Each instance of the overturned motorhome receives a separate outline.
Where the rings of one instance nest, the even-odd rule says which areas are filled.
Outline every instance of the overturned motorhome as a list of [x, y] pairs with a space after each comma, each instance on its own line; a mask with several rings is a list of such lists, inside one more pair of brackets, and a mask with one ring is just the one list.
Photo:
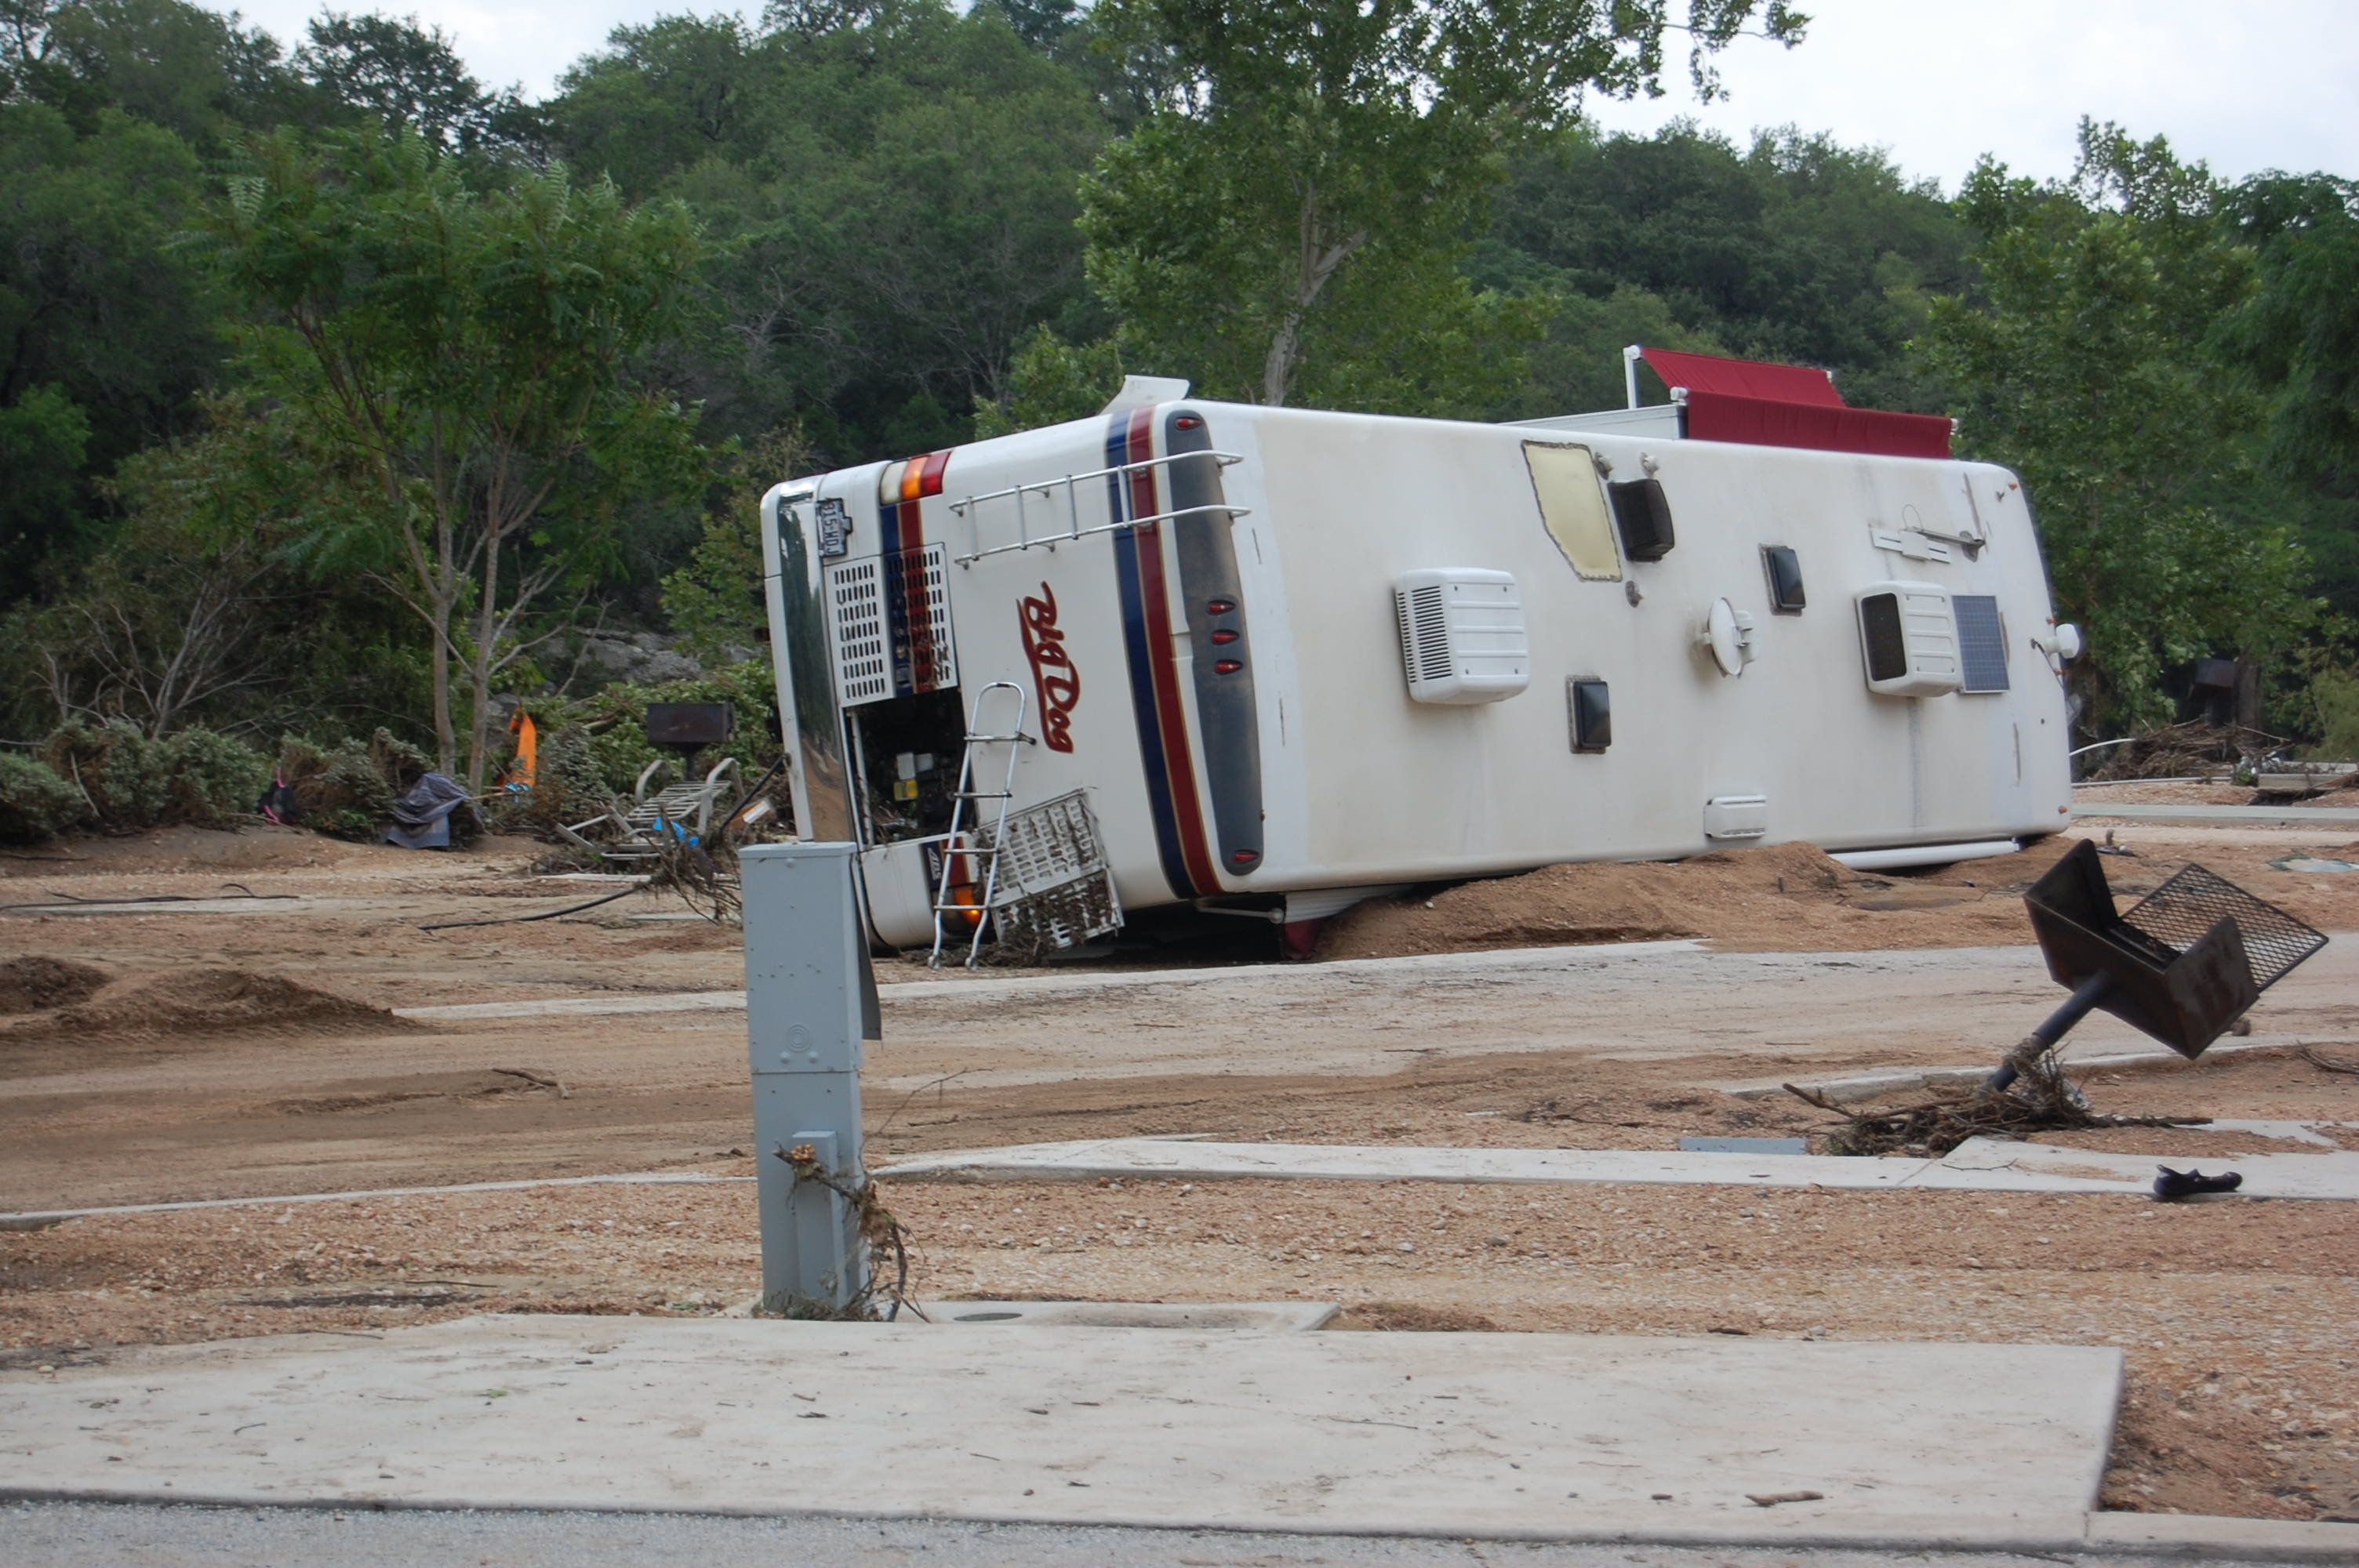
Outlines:
[[1951, 860], [2060, 828], [2070, 811], [2064, 700], [2057, 673], [2078, 634], [2055, 623], [2027, 496], [2006, 470], [1950, 459], [1948, 420], [1847, 408], [1821, 373], [1648, 351], [1675, 394], [1669, 404], [1502, 426], [1261, 407], [1190, 399], [1182, 384], [1135, 380], [1101, 416], [777, 485], [763, 504], [769, 614], [799, 833], [860, 843], [868, 919], [879, 942], [906, 946], [966, 935], [988, 905], [1005, 934], [1060, 946], [1114, 928], [1125, 912], [1181, 903], [1263, 913], [1299, 928], [1377, 892], [1576, 860], [1676, 858], [1745, 842], [1806, 839], [1879, 866]]

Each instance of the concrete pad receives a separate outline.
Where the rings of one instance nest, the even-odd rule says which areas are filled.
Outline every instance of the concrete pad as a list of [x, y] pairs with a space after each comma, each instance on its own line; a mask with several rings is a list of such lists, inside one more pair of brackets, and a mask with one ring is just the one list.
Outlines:
[[[1976, 1138], [1969, 1140], [1935, 1165], [1916, 1184], [1940, 1189], [1979, 1184], [1977, 1178], [2005, 1173], [2040, 1181], [2058, 1180], [2110, 1184], [2121, 1190], [2149, 1191], [2158, 1164], [2167, 1163], [2180, 1170], [2197, 1164], [2212, 1173], [2233, 1170], [2244, 1177], [2236, 1197], [2341, 1200], [2359, 1199], [2359, 1151], [2315, 1154], [2274, 1153], [2200, 1160], [2187, 1156], [2135, 1155]], [[2030, 1190], [2060, 1190], [2043, 1185]]]
[[1338, 1303], [1310, 1302], [1205, 1303], [1121, 1303], [965, 1300], [918, 1303], [927, 1318], [937, 1325], [973, 1325], [986, 1326], [1025, 1325], [1029, 1326], [1148, 1328], [1212, 1331], [1312, 1332], [1326, 1326], [1340, 1312]]
[[624, 994], [463, 1004], [447, 1004], [392, 1009], [397, 1017], [424, 1022], [576, 1016], [597, 1016], [706, 1011], [745, 1011], [745, 993], [742, 989], [636, 995]]
[[[2122, 1357], [2114, 1348], [1460, 1334], [1224, 1334], [1003, 1325], [989, 1337], [924, 1325], [536, 1316], [480, 1318], [364, 1337], [293, 1336], [121, 1352], [104, 1368], [0, 1375], [1, 1490], [18, 1497], [864, 1515], [1494, 1537], [1872, 1535], [1938, 1541], [2078, 1535], [2098, 1491], [2120, 1390]], [[1746, 1496], [1805, 1490], [1823, 1498], [1757, 1509]]]
[[1884, 1189], [1908, 1185], [1932, 1162], [1923, 1158], [1868, 1159], [1656, 1151], [1236, 1143], [1136, 1138], [1046, 1143], [914, 1156], [874, 1171], [880, 1180], [994, 1181], [1161, 1177], [1192, 1180], [1285, 1179], [1530, 1184], [1730, 1184]]
[[[1886, 1069], [1832, 1077], [1799, 1077], [1791, 1074], [1779, 1078], [1716, 1082], [1705, 1085], [1738, 1098], [1766, 1098], [1783, 1095], [1789, 1081], [1842, 1104], [1925, 1087], [1973, 1087], [1995, 1073], [2001, 1052], [1989, 1062], [1967, 1065]], [[2186, 1069], [2190, 1059], [2169, 1049], [2131, 1051], [2088, 1049], [2086, 1044], [2068, 1041], [2059, 1054], [2064, 1065], [2079, 1073]], [[2205, 1059], [2255, 1050], [2280, 1049], [2321, 1043], [2313, 1036], [2274, 1033], [2213, 1044], [2206, 1050]]]
[[2093, 1512], [2089, 1518], [2085, 1549], [2093, 1553], [2151, 1552], [2158, 1557], [2236, 1560], [2267, 1563], [2317, 1562], [2348, 1564], [2359, 1562], [2359, 1527], [2347, 1523], [2279, 1520], [2233, 1517]]
[[2198, 825], [2263, 823], [2299, 826], [2314, 825], [2343, 831], [2359, 825], [2359, 808], [2292, 806], [2109, 805], [2093, 803], [2085, 807], [2075, 806], [2071, 816], [2074, 822], [2118, 820]]
[[[1707, 1152], [1245, 1143], [1127, 1139], [1037, 1144], [912, 1157], [875, 1172], [886, 1180], [1012, 1181], [1155, 1177], [1193, 1180], [1282, 1179], [1582, 1184], [1667, 1184], [1875, 1190], [1907, 1188], [2071, 1194], [2148, 1192], [2158, 1160], [2155, 1155], [2112, 1154], [1978, 1138], [1941, 1160]], [[2245, 1174], [2240, 1196], [2359, 1200], [2359, 1151], [2316, 1154], [2266, 1154], [2210, 1162]]]
[[85, 1216], [165, 1213], [188, 1210], [276, 1206], [458, 1193], [515, 1191], [546, 1187], [600, 1185], [684, 1185], [755, 1184], [756, 1177], [655, 1172], [356, 1190], [274, 1196], [194, 1200], [0, 1214], [0, 1231], [38, 1229]]

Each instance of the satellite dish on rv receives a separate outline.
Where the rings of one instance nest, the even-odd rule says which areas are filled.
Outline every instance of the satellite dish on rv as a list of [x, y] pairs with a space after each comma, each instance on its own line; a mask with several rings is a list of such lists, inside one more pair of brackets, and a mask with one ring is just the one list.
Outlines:
[[1756, 623], [1752, 616], [1736, 609], [1725, 597], [1713, 600], [1697, 641], [1709, 649], [1716, 665], [1724, 676], [1738, 676], [1756, 656], [1754, 644]]
[[1105, 415], [1187, 398], [1190, 390], [1190, 383], [1185, 379], [1136, 375], [1125, 375], [1123, 385], [1101, 412]]

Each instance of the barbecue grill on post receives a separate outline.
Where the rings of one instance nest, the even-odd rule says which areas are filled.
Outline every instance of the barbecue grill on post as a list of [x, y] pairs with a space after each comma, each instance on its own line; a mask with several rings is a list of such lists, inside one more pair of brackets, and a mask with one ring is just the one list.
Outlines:
[[2256, 1003], [2261, 992], [2325, 946], [2327, 937], [2306, 924], [2195, 864], [2178, 871], [2126, 913], [2118, 913], [2096, 846], [2083, 839], [2026, 892], [2027, 908], [2052, 978], [2073, 992], [1984, 1085], [1988, 1092], [2005, 1091], [2019, 1076], [2018, 1064], [2049, 1050], [2091, 1011], [2101, 1008], [2193, 1060]]

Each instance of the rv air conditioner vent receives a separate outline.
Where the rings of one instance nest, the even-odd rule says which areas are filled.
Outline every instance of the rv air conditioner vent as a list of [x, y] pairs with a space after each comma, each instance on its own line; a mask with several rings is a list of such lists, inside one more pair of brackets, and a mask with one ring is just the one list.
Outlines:
[[1625, 556], [1632, 559], [1647, 562], [1658, 561], [1673, 548], [1675, 540], [1672, 519], [1661, 484], [1657, 479], [1646, 479], [1608, 484], [1608, 491]]
[[1807, 600], [1798, 554], [1791, 546], [1764, 546], [1763, 558], [1768, 582], [1771, 608], [1777, 613], [1799, 614], [1806, 608]]
[[1994, 693], [2008, 691], [2009, 686], [2004, 624], [1995, 595], [1954, 595], [1951, 601], [1959, 638], [1963, 690], [1969, 693]]
[[1957, 692], [1962, 685], [1957, 622], [1949, 591], [1938, 585], [1919, 582], [1886, 582], [1869, 586], [1857, 598], [1867, 686], [1881, 696], [1928, 697]]
[[1530, 662], [1524, 614], [1516, 580], [1510, 573], [1476, 568], [1439, 568], [1407, 573], [1396, 582], [1396, 611], [1408, 694], [1420, 702], [1462, 705], [1497, 701], [1523, 691], [1528, 684]]

